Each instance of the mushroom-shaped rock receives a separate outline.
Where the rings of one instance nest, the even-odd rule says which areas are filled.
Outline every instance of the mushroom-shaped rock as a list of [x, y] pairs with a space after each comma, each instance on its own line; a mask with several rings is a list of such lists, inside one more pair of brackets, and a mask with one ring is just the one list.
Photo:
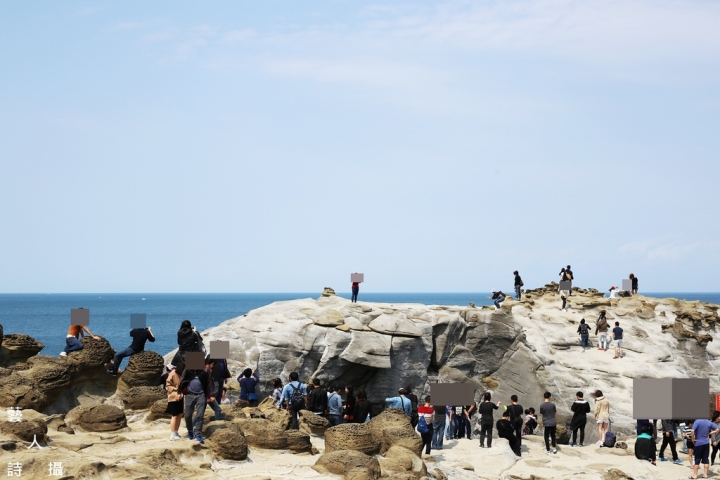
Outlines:
[[394, 477], [400, 474], [409, 474], [413, 478], [420, 478], [427, 475], [427, 470], [425, 464], [416, 454], [401, 446], [394, 445], [385, 453], [384, 458], [380, 458], [379, 461], [383, 475]]
[[162, 418], [171, 418], [171, 414], [165, 412], [166, 411], [168, 404], [167, 398], [166, 398], [155, 401], [150, 408], [150, 413], [146, 416], [146, 421], [149, 422]]
[[411, 428], [410, 420], [403, 410], [398, 408], [391, 408], [383, 411], [378, 415], [372, 418], [367, 424], [367, 425], [375, 439], [378, 443], [382, 443], [384, 439], [384, 430], [394, 428], [399, 428], [407, 426]]
[[381, 472], [380, 466], [377, 459], [360, 452], [353, 450], [341, 450], [323, 454], [317, 461], [312, 468], [321, 474], [328, 473], [342, 475], [345, 480], [376, 480], [380, 478]]
[[139, 387], [133, 387], [121, 393], [120, 397], [126, 409], [141, 410], [150, 408], [158, 401], [165, 399], [166, 401], [167, 394], [162, 386], [143, 386]]
[[2, 341], [2, 345], [7, 351], [7, 356], [11, 362], [26, 359], [35, 355], [43, 349], [44, 345], [28, 335], [22, 334], [10, 334], [3, 337]]
[[236, 430], [228, 428], [223, 428], [213, 432], [208, 440], [212, 450], [217, 456], [223, 459], [239, 461], [247, 459], [248, 451], [248, 444], [245, 438]]
[[150, 386], [155, 386], [160, 385], [164, 367], [164, 358], [155, 352], [149, 351], [143, 351], [131, 356], [127, 366], [119, 378], [117, 386], [118, 391], [125, 391], [133, 387]]
[[41, 419], [29, 420], [24, 419], [17, 422], [7, 422], [7, 421], [0, 423], [0, 433], [12, 435], [23, 441], [31, 442], [35, 439], [40, 442], [44, 441], [47, 433], [47, 426]]
[[283, 429], [276, 424], [266, 419], [255, 418], [243, 419], [237, 421], [249, 445], [254, 447], [268, 449], [283, 449], [287, 448], [287, 438]]
[[90, 432], [102, 432], [118, 430], [127, 427], [127, 421], [123, 410], [111, 405], [103, 404], [98, 404], [89, 406], [78, 406], [73, 409], [66, 415], [65, 420], [66, 424], [74, 428], [78, 428]]
[[371, 330], [382, 334], [415, 337], [422, 337], [422, 332], [418, 326], [410, 320], [398, 314], [383, 314], [378, 317], [368, 325]]
[[404, 426], [385, 428], [383, 431], [383, 437], [381, 451], [383, 453], [387, 452], [394, 446], [403, 447], [419, 457], [422, 453], [422, 438], [410, 424]]
[[329, 421], [325, 418], [307, 410], [301, 410], [299, 413], [299, 428], [309, 434], [315, 436], [323, 436], [330, 425]]
[[80, 340], [84, 347], [67, 355], [66, 360], [71, 364], [75, 366], [75, 370], [82, 375], [88, 373], [88, 369], [94, 370], [95, 367], [104, 368], [104, 366], [113, 356], [114, 351], [108, 340], [101, 337], [97, 340], [91, 337], [84, 337]]
[[370, 455], [380, 452], [380, 443], [375, 439], [366, 423], [345, 423], [329, 428], [325, 433], [325, 452], [331, 452], [339, 450], [355, 450]]

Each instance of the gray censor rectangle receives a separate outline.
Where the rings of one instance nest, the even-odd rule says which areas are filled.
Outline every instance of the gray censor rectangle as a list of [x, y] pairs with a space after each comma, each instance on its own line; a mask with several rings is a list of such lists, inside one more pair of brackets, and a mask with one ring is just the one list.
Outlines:
[[570, 281], [561, 281], [559, 285], [559, 290], [561, 290], [570, 291], [572, 287], [572, 282]]
[[229, 341], [210, 341], [210, 358], [215, 359], [227, 359], [230, 355], [230, 347]]
[[[624, 291], [628, 291], [628, 292], [632, 290], [632, 280], [628, 279], [623, 279], [622, 282], [622, 290]], [[648, 417], [651, 418], [657, 418], [655, 417]]]
[[689, 419], [708, 418], [710, 413], [709, 410], [708, 400], [710, 392], [709, 385], [709, 379], [673, 379], [672, 398], [672, 419]]
[[672, 392], [673, 390], [673, 379], [638, 378], [633, 380], [633, 419], [668, 419], [679, 418], [673, 416]]
[[185, 355], [185, 368], [191, 370], [203, 370], [205, 366], [204, 361], [204, 354], [201, 352], [187, 352]]
[[474, 401], [475, 385], [471, 383], [430, 383], [430, 389], [431, 405], [472, 405]]
[[89, 309], [79, 308], [77, 309], [71, 309], [70, 321], [70, 325], [78, 325], [89, 326]]
[[352, 274], [351, 275], [351, 282], [354, 283], [356, 282], [360, 283], [364, 282], [364, 274], [362, 273], [354, 273]]
[[130, 317], [130, 321], [131, 329], [140, 328], [146, 328], [146, 314], [131, 314]]

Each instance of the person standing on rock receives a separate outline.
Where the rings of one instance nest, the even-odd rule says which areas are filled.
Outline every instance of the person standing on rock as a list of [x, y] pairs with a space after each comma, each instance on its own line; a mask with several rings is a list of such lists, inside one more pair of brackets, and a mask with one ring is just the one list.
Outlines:
[[622, 358], [623, 354], [622, 346], [623, 342], [623, 329], [619, 326], [619, 322], [615, 321], [615, 328], [612, 329], [613, 334], [613, 339], [615, 342], [615, 354], [614, 359]]
[[638, 293], [638, 279], [632, 272], [630, 275], [629, 273], [629, 278], [631, 281], [631, 293], [635, 295]]
[[453, 406], [445, 406], [446, 421], [445, 436], [446, 440], [450, 440], [454, 438], [454, 427], [453, 410]]
[[517, 270], [513, 272], [513, 273], [515, 277], [514, 279], [515, 297], [517, 301], [521, 301], [521, 289], [524, 285], [524, 284]]
[[[205, 357], [205, 370], [189, 370], [187, 369], [183, 372], [180, 391], [184, 394], [185, 406], [185, 420], [189, 440], [195, 439], [201, 444], [205, 443], [202, 434], [203, 418], [207, 403], [208, 395], [212, 395], [211, 388], [211, 377], [210, 373], [215, 360]], [[195, 414], [195, 421], [192, 420]], [[209, 398], [214, 400], [214, 396]]]
[[431, 397], [426, 395], [424, 405], [418, 407], [418, 413], [424, 420], [427, 426], [427, 432], [421, 432], [422, 446], [425, 447], [425, 454], [429, 456], [434, 432], [433, 427], [434, 409], [431, 405]]
[[130, 331], [130, 335], [133, 339], [130, 346], [121, 352], [117, 352], [113, 359], [111, 361], [111, 365], [107, 372], [112, 375], [117, 375], [123, 359], [131, 356], [137, 353], [144, 351], [145, 345], [147, 340], [154, 342], [155, 338], [150, 327], [144, 328], [135, 328]]
[[170, 441], [180, 440], [181, 438], [178, 432], [184, 410], [183, 399], [183, 395], [179, 388], [181, 383], [181, 376], [184, 370], [184, 364], [181, 364], [176, 367], [171, 365], [169, 366], [170, 370], [165, 385], [165, 389], [168, 395], [168, 403], [165, 412], [171, 415], [170, 426], [171, 430]]
[[329, 396], [328, 401], [328, 409], [329, 413], [328, 418], [331, 427], [344, 423], [343, 420], [343, 404], [342, 400], [341, 393], [342, 388], [338, 385], [334, 387], [334, 392]]
[[521, 452], [519, 443], [514, 433], [514, 427], [509, 418], [510, 414], [508, 411], [504, 411], [500, 420], [498, 420], [496, 425], [499, 438], [507, 439], [512, 450], [517, 457], [521, 457]]
[[569, 264], [565, 269], [565, 280], [571, 282], [570, 288], [568, 292], [568, 296], [572, 296], [572, 282], [574, 279], [574, 275]]
[[606, 432], [607, 434], [609, 423], [609, 402], [603, 395], [602, 391], [596, 390], [593, 396], [595, 398], [594, 417], [595, 417], [598, 429], [598, 444], [603, 444], [605, 437]]
[[[227, 359], [216, 359], [212, 372], [212, 378], [216, 387], [215, 394], [216, 403], [221, 403], [223, 398], [224, 385], [227, 383], [228, 379], [232, 376], [227, 366]], [[222, 420], [222, 412], [219, 407], [217, 409], [213, 408], [216, 420]]]
[[661, 426], [663, 430], [663, 439], [659, 453], [659, 461], [664, 462], [668, 460], [663, 456], [666, 448], [668, 445], [671, 451], [673, 464], [682, 464], [682, 460], [679, 459], [676, 448], [676, 441], [674, 420], [670, 419], [663, 419], [661, 422]]
[[352, 282], [351, 289], [352, 293], [351, 302], [356, 303], [357, 303], [357, 299], [359, 291], [359, 282]]
[[524, 411], [522, 405], [518, 404], [518, 399], [517, 395], [513, 395], [509, 398], [511, 399], [511, 404], [505, 408], [509, 413], [509, 419], [512, 426], [514, 430], [517, 440], [518, 450], [521, 446], [522, 440], [523, 418], [522, 416]]
[[314, 388], [308, 395], [308, 410], [322, 417], [326, 417], [328, 413], [328, 395], [326, 390], [321, 387], [320, 380], [314, 377], [313, 382]]
[[710, 420], [704, 419], [699, 419], [694, 421], [689, 422], [691, 429], [691, 438], [694, 445], [694, 459], [693, 476], [690, 478], [697, 478], [700, 463], [703, 463], [703, 478], [708, 478], [709, 464], [710, 441], [709, 437], [720, 432]]
[[609, 324], [606, 317], [606, 310], [601, 310], [600, 314], [596, 322], [596, 327], [595, 334], [598, 335], [599, 350], [607, 351], [609, 344], [608, 336]]
[[589, 325], [586, 323], [584, 317], [580, 322], [577, 332], [580, 336], [581, 340], [581, 344], [584, 353], [588, 346], [589, 334]]
[[556, 434], [556, 429], [557, 425], [556, 418], [556, 405], [551, 400], [551, 392], [544, 392], [544, 402], [540, 408], [540, 415], [542, 415], [544, 431], [544, 438], [547, 454], [551, 454], [550, 443], [552, 443], [552, 453], [557, 453]]
[[494, 289], [493, 288], [492, 293], [494, 295], [487, 297], [493, 301], [497, 311], [498, 310], [499, 310], [503, 301], [506, 299], [506, 295], [501, 291]]
[[174, 357], [171, 363], [176, 366], [180, 361], [184, 362], [184, 357], [187, 352], [203, 352], [204, 348], [201, 335], [198, 333], [189, 320], [183, 320], [177, 334], [178, 351]]
[[388, 408], [399, 408], [403, 410], [408, 416], [410, 419], [412, 416], [412, 408], [411, 401], [407, 397], [408, 391], [404, 388], [400, 388], [398, 391], [399, 396], [395, 397], [386, 398], [385, 401], [388, 405]]
[[711, 466], [714, 465], [715, 460], [717, 453], [720, 448], [720, 411], [715, 410], [711, 418], [715, 428], [719, 432], [711, 436], [711, 444], [712, 448], [711, 455]]
[[292, 418], [291, 424], [291, 428], [297, 430], [299, 427], [299, 411], [305, 408], [307, 401], [307, 390], [305, 385], [299, 382], [299, 376], [297, 372], [290, 372], [290, 378], [291, 382], [284, 387], [282, 397], [287, 403], [287, 409], [290, 413]]
[[345, 386], [346, 399], [344, 403], [343, 413], [343, 417], [344, 421], [349, 423], [353, 423], [353, 412], [356, 401], [356, 399], [353, 393], [353, 386]]
[[[272, 392], [273, 405], [279, 410], [281, 410], [283, 401], [282, 396], [283, 386], [281, 378], [275, 378], [273, 381], [273, 394]], [[315, 390], [319, 390], [327, 401], [327, 396], [323, 390], [323, 389], [316, 388]], [[319, 380], [317, 384], [319, 386]]]
[[353, 423], [363, 423], [368, 422], [372, 415], [372, 410], [371, 405], [367, 399], [367, 395], [364, 389], [360, 388], [357, 392], [356, 400], [353, 408], [353, 412], [352, 419]]
[[491, 392], [485, 392], [483, 396], [483, 402], [479, 405], [478, 410], [481, 416], [480, 421], [481, 428], [480, 433], [480, 447], [485, 449], [485, 439], [487, 436], [487, 448], [491, 448], [492, 443], [493, 417], [494, 410], [498, 409], [501, 404], [500, 400], [495, 404], [491, 402]]
[[474, 401], [472, 405], [467, 405], [463, 407], [463, 413], [464, 417], [463, 420], [466, 431], [465, 432], [465, 436], [468, 440], [472, 440], [472, 419], [477, 410], [477, 405]]
[[61, 357], [67, 356], [70, 352], [81, 350], [83, 346], [79, 339], [86, 335], [86, 334], [96, 340], [100, 340], [100, 336], [93, 335], [85, 325], [70, 325], [66, 338], [66, 346], [60, 354]]
[[458, 405], [453, 407], [454, 439], [459, 439], [464, 437], [465, 429], [465, 423], [464, 406]]
[[[570, 444], [571, 448], [577, 446], [584, 447], [585, 428], [587, 421], [587, 413], [590, 413], [590, 404], [583, 398], [584, 396], [583, 392], [579, 391], [576, 394], [576, 399], [571, 407], [571, 411], [573, 411], [573, 415], [570, 426], [572, 433], [572, 441]], [[580, 433], [579, 445], [577, 442], [577, 437], [578, 429]]]

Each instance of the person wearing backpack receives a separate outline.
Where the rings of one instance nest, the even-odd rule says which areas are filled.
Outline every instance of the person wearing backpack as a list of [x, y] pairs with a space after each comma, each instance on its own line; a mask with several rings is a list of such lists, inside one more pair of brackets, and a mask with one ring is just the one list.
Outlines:
[[513, 273], [515, 277], [514, 280], [514, 285], [516, 297], [516, 300], [519, 301], [521, 300], [521, 289], [524, 285], [524, 284], [517, 270], [513, 272]]
[[580, 322], [577, 332], [580, 336], [581, 340], [581, 345], [584, 352], [588, 346], [589, 332], [589, 326], [583, 317]]
[[569, 281], [570, 283], [570, 289], [568, 295], [569, 296], [573, 295], [572, 294], [572, 282], [574, 279], [574, 275], [569, 264], [566, 268], [565, 271], [565, 280]]
[[418, 422], [417, 429], [421, 436], [426, 455], [429, 455], [431, 450], [431, 445], [433, 437], [433, 419], [435, 411], [431, 404], [431, 396], [426, 396], [424, 405], [418, 407]]
[[599, 346], [598, 350], [602, 350], [607, 351], [609, 344], [608, 336], [609, 324], [606, 317], [606, 310], [601, 310], [600, 314], [596, 322], [596, 327], [595, 334], [598, 335], [598, 342]]
[[297, 372], [290, 372], [290, 383], [285, 386], [283, 390], [282, 397], [286, 402], [288, 412], [290, 412], [292, 420], [291, 423], [291, 428], [296, 430], [299, 429], [299, 411], [305, 408], [307, 401], [307, 390], [305, 385], [299, 382], [299, 376]]
[[605, 441], [606, 433], [608, 433], [609, 428], [609, 403], [600, 390], [596, 390], [593, 396], [595, 399], [594, 415], [598, 429], [598, 437], [599, 439], [597, 443], [602, 445]]
[[341, 395], [341, 387], [337, 385], [333, 387], [333, 393], [330, 394], [328, 398], [328, 409], [329, 413], [328, 418], [331, 427], [344, 423], [343, 416], [343, 403]]
[[[572, 441], [570, 444], [571, 448], [576, 446], [583, 447], [584, 445], [585, 428], [587, 421], [587, 415], [590, 411], [590, 404], [583, 398], [584, 396], [583, 392], [579, 391], [576, 394], [576, 399], [571, 408], [573, 415], [570, 426], [572, 433]], [[580, 440], [578, 445], [577, 438], [578, 429], [580, 432]]]
[[518, 404], [518, 399], [517, 395], [512, 395], [510, 398], [512, 403], [504, 408], [509, 412], [509, 420], [514, 430], [515, 435], [517, 439], [517, 443], [518, 451], [521, 446], [522, 439], [523, 419], [523, 413], [524, 411], [522, 406]]

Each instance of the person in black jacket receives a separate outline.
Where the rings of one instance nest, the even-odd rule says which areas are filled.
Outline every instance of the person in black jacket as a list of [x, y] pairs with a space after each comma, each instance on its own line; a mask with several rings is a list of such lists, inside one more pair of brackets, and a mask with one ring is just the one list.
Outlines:
[[182, 323], [177, 335], [177, 342], [179, 347], [179, 351], [184, 352], [199, 352], [203, 351], [203, 345], [201, 336], [193, 326], [189, 320], [184, 320]]
[[491, 392], [485, 392], [483, 396], [483, 402], [479, 405], [478, 410], [481, 416], [480, 423], [481, 427], [480, 438], [480, 448], [485, 448], [484, 441], [487, 436], [487, 448], [491, 448], [492, 440], [493, 418], [493, 412], [501, 405], [501, 401], [496, 404], [491, 402]]
[[147, 340], [154, 342], [155, 338], [150, 327], [144, 328], [135, 328], [130, 331], [130, 335], [133, 339], [133, 340], [130, 346], [121, 352], [117, 352], [113, 359], [110, 362], [110, 366], [107, 371], [112, 375], [117, 375], [122, 361], [125, 357], [129, 357], [135, 354], [143, 351]]
[[308, 410], [322, 417], [327, 417], [328, 403], [328, 394], [326, 390], [320, 386], [320, 380], [314, 377], [313, 381], [314, 389], [308, 393]]
[[521, 453], [518, 441], [514, 433], [514, 427], [511, 423], [509, 419], [510, 415], [508, 411], [504, 411], [501, 419], [497, 421], [496, 425], [498, 432], [498, 436], [501, 438], [507, 439], [513, 452], [519, 457], [521, 456]]
[[356, 401], [354, 405], [352, 419], [353, 417], [352, 423], [363, 423], [367, 421], [368, 417], [372, 415], [371, 410], [371, 404], [368, 402], [366, 393], [363, 388], [357, 391]]
[[[204, 370], [185, 370], [181, 379], [180, 390], [184, 393], [185, 409], [185, 417], [186, 427], [188, 431], [188, 440], [196, 439], [200, 444], [205, 443], [202, 434], [203, 418], [206, 407], [207, 401], [214, 401], [213, 384], [211, 374], [215, 361], [206, 356]], [[195, 418], [193, 422], [193, 414], [195, 414]]]
[[227, 366], [227, 359], [216, 359], [212, 370], [211, 374], [215, 388], [214, 393], [215, 403], [211, 405], [215, 413], [215, 420], [222, 420], [222, 412], [219, 406], [222, 399], [224, 385], [228, 380], [232, 376]]
[[517, 270], [513, 272], [513, 273], [515, 277], [514, 280], [514, 285], [516, 297], [516, 300], [519, 301], [521, 300], [521, 289], [524, 285], [524, 284]]
[[[571, 407], [571, 411], [573, 411], [573, 418], [572, 416], [570, 427], [572, 431], [572, 441], [569, 446], [573, 447], [578, 446], [582, 447], [584, 442], [585, 428], [587, 421], [587, 413], [591, 411], [589, 403], [584, 398], [583, 392], [578, 391], [576, 394], [576, 400]], [[580, 441], [578, 445], [577, 438], [578, 429], [580, 432]]]
[[650, 461], [654, 466], [656, 463], [656, 445], [652, 438], [652, 426], [645, 425], [642, 432], [638, 437], [635, 444], [635, 455], [637, 459]]
[[637, 294], [638, 292], [638, 278], [631, 273], [628, 278], [631, 280], [631, 293], [633, 294]]
[[356, 399], [353, 393], [353, 386], [345, 386], [346, 397], [343, 412], [345, 422], [353, 423], [353, 412], [356, 401]]
[[512, 425], [515, 430], [515, 434], [517, 439], [518, 444], [518, 448], [520, 448], [522, 441], [522, 432], [524, 423], [523, 418], [523, 407], [518, 404], [518, 399], [517, 395], [511, 395], [511, 405], [507, 406], [506, 409], [509, 413], [509, 418]]

